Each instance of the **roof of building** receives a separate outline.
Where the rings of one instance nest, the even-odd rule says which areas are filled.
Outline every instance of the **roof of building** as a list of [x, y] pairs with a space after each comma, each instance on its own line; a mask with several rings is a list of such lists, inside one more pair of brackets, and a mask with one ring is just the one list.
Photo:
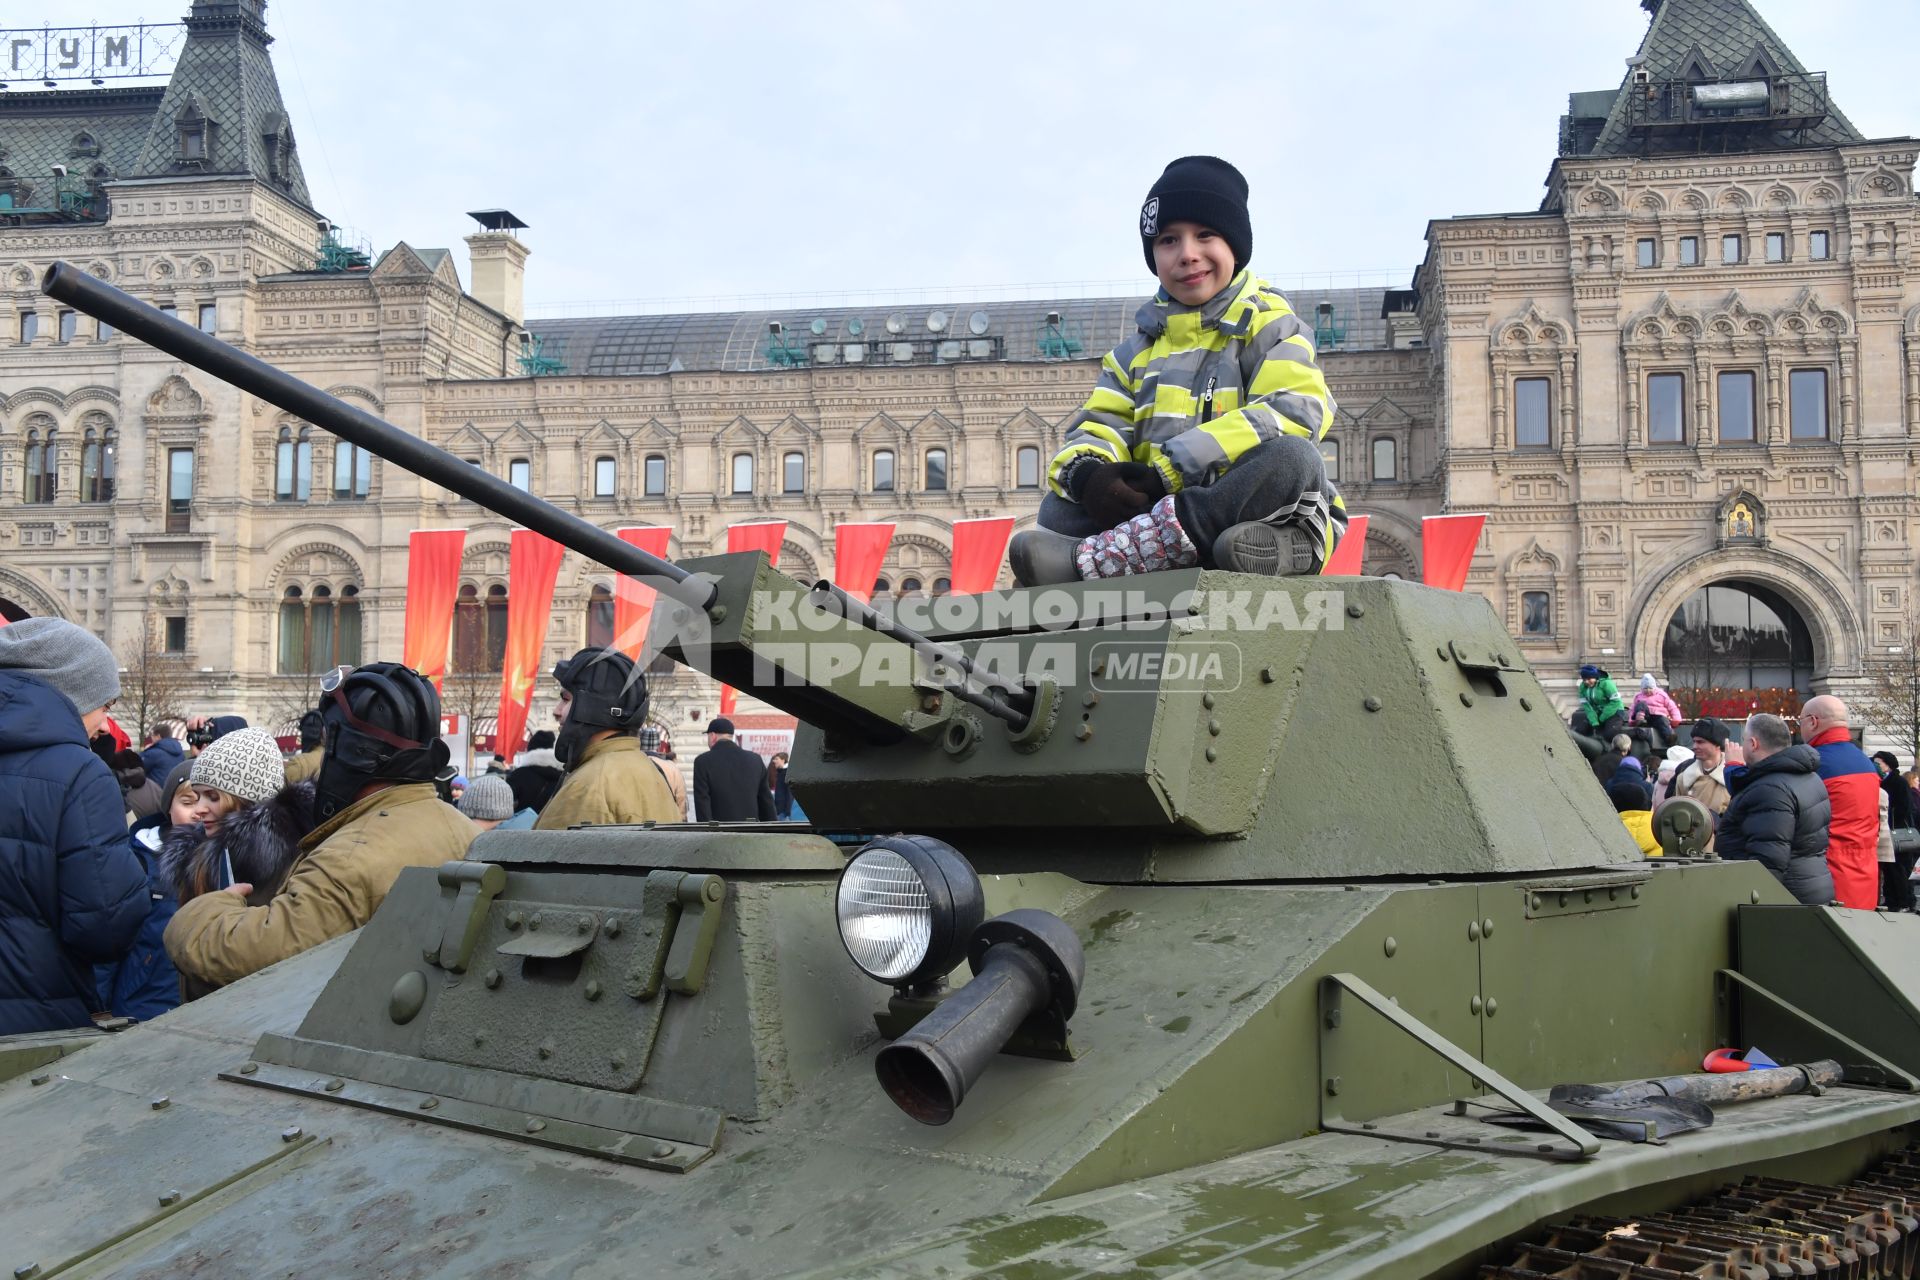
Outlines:
[[[624, 376], [689, 371], [752, 371], [827, 365], [951, 364], [979, 360], [1038, 362], [1100, 357], [1134, 331], [1134, 315], [1147, 296], [877, 307], [850, 307], [528, 320], [527, 328], [540, 341], [540, 356], [558, 361], [568, 373], [591, 376]], [[1382, 287], [1285, 290], [1293, 309], [1312, 324], [1321, 303], [1333, 307], [1319, 343], [1323, 350], [1364, 350], [1390, 347], [1382, 306], [1388, 290]]]
[[[310, 208], [309, 194], [271, 62], [262, 0], [194, 0], [185, 20], [187, 35], [167, 85], [117, 89], [25, 91], [11, 89], [0, 96], [0, 174], [33, 189], [32, 203], [51, 193], [56, 164], [66, 166], [74, 177], [107, 180], [200, 174], [253, 176]], [[182, 125], [204, 121], [204, 156], [183, 155]]]
[[[1815, 80], [1748, 0], [1641, 0], [1653, 17], [1630, 69], [1617, 89], [1571, 94], [1568, 115], [1562, 122], [1562, 155], [1615, 156], [1645, 154], [1649, 140], [1636, 136], [1632, 109], [1636, 70], [1644, 72], [1651, 85], [1692, 80], [1711, 81], [1752, 77]], [[1744, 149], [1835, 146], [1865, 140], [1826, 95], [1823, 82], [1817, 92], [1820, 119], [1810, 124], [1796, 124], [1792, 129], [1748, 131]], [[1724, 150], [1725, 138], [1716, 138], [1710, 145], [1692, 130], [1674, 135], [1665, 148]], [[1813, 114], [1796, 111], [1796, 120]]]

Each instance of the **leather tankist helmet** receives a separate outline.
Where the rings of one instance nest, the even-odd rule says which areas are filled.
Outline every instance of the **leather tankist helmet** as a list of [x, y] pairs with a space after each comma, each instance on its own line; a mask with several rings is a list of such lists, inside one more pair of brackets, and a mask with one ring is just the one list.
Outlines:
[[609, 729], [625, 733], [637, 732], [644, 722], [649, 698], [645, 677], [628, 656], [611, 648], [585, 647], [554, 668], [554, 677], [571, 698], [571, 705], [554, 747], [562, 765], [570, 765], [591, 736]]
[[316, 784], [317, 813], [324, 821], [352, 803], [362, 789], [372, 782], [432, 782], [450, 761], [450, 751], [440, 738], [441, 704], [435, 687], [421, 674], [397, 663], [372, 663], [323, 681], [322, 715], [325, 756]]

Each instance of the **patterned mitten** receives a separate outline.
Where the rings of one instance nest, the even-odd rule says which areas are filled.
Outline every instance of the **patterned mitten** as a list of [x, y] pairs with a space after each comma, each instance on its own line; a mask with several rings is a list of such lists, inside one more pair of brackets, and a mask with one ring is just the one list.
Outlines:
[[1106, 531], [1083, 540], [1076, 549], [1075, 562], [1082, 579], [1090, 580], [1189, 567], [1199, 564], [1199, 551], [1176, 519], [1173, 495], [1164, 496], [1148, 511]]

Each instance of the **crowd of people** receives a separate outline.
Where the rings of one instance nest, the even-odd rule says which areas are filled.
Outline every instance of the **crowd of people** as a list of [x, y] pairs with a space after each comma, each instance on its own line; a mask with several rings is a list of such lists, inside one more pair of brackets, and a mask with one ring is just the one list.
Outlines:
[[1758, 860], [1802, 903], [1900, 911], [1917, 909], [1912, 878], [1920, 847], [1920, 771], [1901, 772], [1899, 757], [1887, 750], [1868, 755], [1854, 741], [1846, 702], [1830, 694], [1810, 698], [1798, 713], [1798, 733], [1779, 715], [1759, 713], [1734, 728], [1711, 716], [1692, 722], [1686, 746], [1674, 740], [1680, 709], [1649, 673], [1631, 705], [1623, 701], [1604, 669], [1583, 666], [1581, 702], [1571, 721], [1576, 732], [1606, 740], [1592, 760], [1593, 771], [1629, 832], [1647, 856], [1661, 856], [1654, 830], [1654, 811], [1669, 797], [1688, 797], [1703, 806], [1714, 822], [1705, 850], [1721, 858]]
[[556, 830], [583, 823], [803, 819], [785, 784], [785, 754], [768, 766], [736, 744], [731, 723], [716, 719], [688, 786], [659, 728], [645, 725], [646, 681], [623, 654], [588, 648], [554, 669], [563, 693], [557, 732], [538, 733], [509, 769], [468, 780], [452, 770], [433, 683], [402, 665], [381, 662], [341, 671], [323, 682], [321, 703], [299, 722], [299, 748], [287, 756], [275, 736], [235, 715], [156, 723], [135, 751], [109, 715], [121, 692], [116, 660], [90, 631], [59, 619], [35, 617], [0, 628], [0, 867], [0, 1035], [85, 1027], [116, 1019], [144, 1020], [366, 924], [404, 869], [460, 859], [481, 833], [503, 828]]

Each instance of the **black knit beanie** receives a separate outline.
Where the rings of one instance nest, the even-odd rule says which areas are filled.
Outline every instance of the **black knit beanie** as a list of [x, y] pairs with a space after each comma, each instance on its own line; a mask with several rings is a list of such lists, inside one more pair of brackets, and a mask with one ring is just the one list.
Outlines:
[[1224, 237], [1234, 253], [1236, 274], [1250, 262], [1252, 247], [1247, 181], [1237, 169], [1226, 161], [1210, 156], [1187, 156], [1171, 162], [1150, 190], [1140, 212], [1139, 226], [1148, 270], [1157, 275], [1153, 243], [1163, 227], [1178, 221], [1191, 221], [1210, 228]]

